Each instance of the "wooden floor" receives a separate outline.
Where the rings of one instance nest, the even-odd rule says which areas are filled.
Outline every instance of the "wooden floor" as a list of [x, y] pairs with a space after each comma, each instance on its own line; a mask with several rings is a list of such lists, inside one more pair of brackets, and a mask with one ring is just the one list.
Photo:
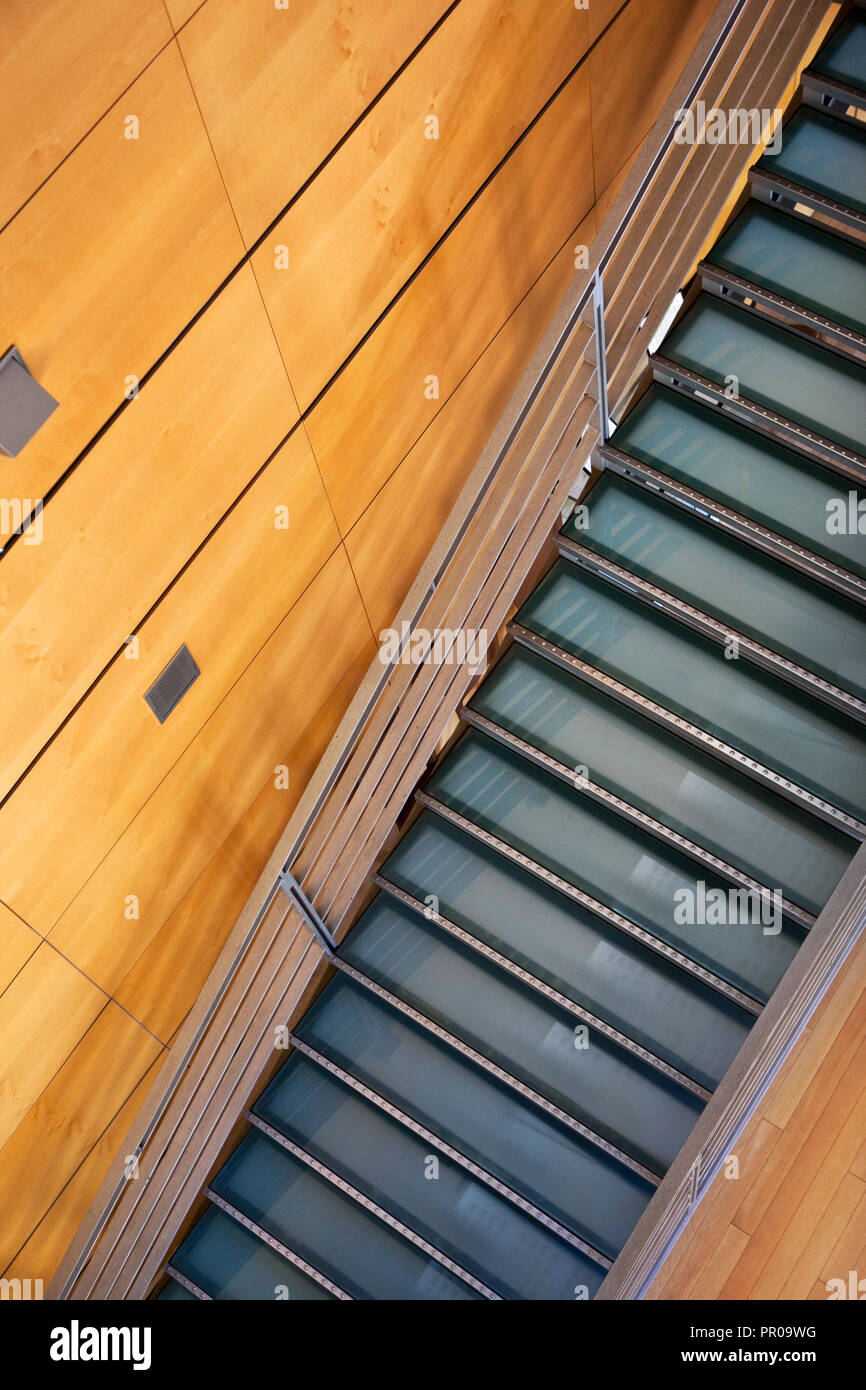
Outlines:
[[828, 1281], [840, 1279], [848, 1286], [851, 1270], [866, 1281], [866, 936], [864, 932], [736, 1145], [736, 1160], [717, 1176], [649, 1291], [648, 1298], [710, 1300], [783, 1300], [828, 1299]]
[[[16, 536], [0, 556], [0, 1047], [0, 1271], [49, 1280], [326, 745], [571, 278], [576, 252], [591, 236], [713, 9], [713, 0], [594, 0], [588, 11], [543, 0], [381, 0], [376, 5], [314, 0], [282, 10], [255, 0], [10, 0], [0, 8], [0, 72], [8, 99], [0, 116], [0, 287], [12, 341], [61, 406], [17, 459], [4, 461], [4, 492], [24, 509], [44, 498], [40, 543]], [[183, 642], [203, 672], [166, 725], [158, 725], [141, 697]]]

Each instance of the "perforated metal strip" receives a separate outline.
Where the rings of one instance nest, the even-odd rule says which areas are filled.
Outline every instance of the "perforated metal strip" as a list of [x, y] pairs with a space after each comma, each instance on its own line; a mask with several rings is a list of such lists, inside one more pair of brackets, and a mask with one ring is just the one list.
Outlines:
[[453, 1034], [355, 968], [338, 956], [334, 962], [342, 972], [469, 1060], [501, 1081], [566, 1126], [654, 1185], [658, 1185], [660, 1176], [543, 1096]]
[[786, 205], [796, 209], [797, 204], [811, 209], [831, 223], [841, 224], [843, 229], [850, 229], [861, 233], [866, 232], [866, 214], [843, 203], [798, 183], [778, 173], [771, 173], [753, 167], [748, 175], [751, 190], [761, 201]]
[[272, 1249], [337, 1298], [344, 1301], [352, 1301], [352, 1296], [329, 1278], [234, 1205], [223, 1198], [212, 1188], [208, 1186], [203, 1191], [208, 1200], [256, 1236]]
[[866, 581], [826, 558], [808, 550], [790, 539], [772, 531], [738, 512], [620, 450], [610, 445], [605, 445], [598, 450], [607, 468], [656, 494], [664, 494], [666, 500], [679, 503], [692, 514], [702, 515], [706, 522], [787, 563], [800, 572], [805, 573], [862, 604], [866, 604]]
[[810, 341], [824, 339], [849, 359], [862, 364], [866, 343], [863, 333], [840, 323], [732, 272], [702, 260], [697, 269], [705, 288], [718, 296], [735, 300], [758, 317], [765, 316], [772, 322], [791, 328], [808, 330], [804, 335]]
[[448, 918], [430, 908], [377, 873], [373, 880], [381, 889], [440, 926], [446, 932], [498, 967], [603, 1035], [631, 1054], [639, 1058], [705, 1102], [712, 1093], [702, 1085], [590, 1011], [466, 931]]
[[866, 92], [853, 85], [810, 69], [803, 72], [801, 79], [801, 92], [804, 103], [819, 111], [828, 112], [858, 128], [863, 129], [862, 115], [856, 114], [866, 111]]
[[494, 1301], [500, 1301], [502, 1297], [369, 1197], [362, 1191], [253, 1112], [248, 1111], [246, 1117], [251, 1124], [372, 1215], [404, 1238], [485, 1298]]
[[201, 1301], [213, 1301], [212, 1296], [205, 1291], [198, 1285], [179, 1270], [169, 1261], [165, 1267], [165, 1271], [175, 1281]]
[[515, 640], [545, 656], [588, 683], [630, 706], [736, 767], [759, 782], [772, 786], [789, 799], [808, 808], [827, 822], [843, 827], [859, 840], [866, 838], [866, 824], [858, 819], [788, 779], [642, 694], [587, 663], [519, 623], [512, 621], [507, 628]]
[[723, 410], [730, 418], [740, 420], [773, 439], [778, 440], [825, 465], [861, 482], [866, 481], [866, 457], [813, 431], [742, 395], [735, 398], [726, 396], [724, 389], [708, 378], [659, 354], [652, 354], [649, 359], [654, 379], [688, 396], [707, 401]]
[[605, 1268], [609, 1268], [612, 1260], [488, 1171], [347, 1071], [291, 1032], [289, 1038], [293, 1047], [413, 1133], [537, 1222]]
[[733, 639], [742, 655], [764, 669], [781, 676], [796, 686], [862, 722], [866, 722], [866, 702], [751, 638], [729, 625], [712, 617], [700, 609], [672, 595], [667, 591], [559, 533], [557, 540], [558, 549], [564, 558], [605, 579], [611, 578], [620, 585], [629, 589], [645, 603], [656, 608], [723, 646]]
[[[772, 897], [773, 890], [644, 812], [585, 777], [474, 710], [466, 708], [461, 712], [464, 721], [517, 753], [523, 758], [554, 776], [579, 794], [606, 807], [632, 824], [680, 851], [731, 882], [763, 897]], [[786, 898], [781, 899], [785, 914], [808, 930], [814, 924], [815, 916]]]
[[546, 868], [430, 795], [420, 791], [416, 793], [417, 801], [510, 861], [519, 865], [541, 880], [655, 951], [690, 974], [704, 982], [754, 1015], [761, 1013], [761, 1004], [750, 996], [612, 909]]

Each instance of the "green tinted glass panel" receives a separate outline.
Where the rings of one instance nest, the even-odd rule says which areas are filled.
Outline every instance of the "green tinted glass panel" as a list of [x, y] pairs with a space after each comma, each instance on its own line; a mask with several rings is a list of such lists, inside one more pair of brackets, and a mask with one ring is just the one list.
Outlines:
[[296, 1028], [300, 1037], [491, 1173], [612, 1259], [619, 1252], [654, 1190], [648, 1182], [420, 1027], [350, 980], [337, 975]]
[[859, 329], [866, 323], [866, 257], [860, 248], [797, 217], [787, 215], [758, 202], [750, 202], [706, 258], [710, 262], [839, 323]]
[[[594, 1294], [604, 1274], [603, 1268], [514, 1206], [409, 1130], [308, 1059], [295, 1055], [255, 1107], [265, 1119], [503, 1297], [514, 1299], [573, 1300], [578, 1284]], [[431, 1176], [430, 1154], [436, 1158], [435, 1176]]]
[[830, 350], [815, 344], [711, 295], [701, 294], [690, 311], [674, 328], [660, 348], [661, 355], [701, 374], [724, 389], [735, 379], [741, 395], [823, 436], [861, 453], [866, 452], [866, 380], [862, 368]]
[[284, 1298], [286, 1290], [290, 1299], [309, 1301], [332, 1300], [334, 1296], [231, 1217], [213, 1206], [203, 1216], [190, 1233], [171, 1262], [201, 1289], [217, 1300], [273, 1300]]
[[619, 427], [613, 441], [621, 451], [734, 510], [861, 577], [866, 577], [866, 518], [862, 535], [856, 525], [861, 511], [866, 514], [866, 494], [836, 474], [738, 424], [718, 411], [654, 384]]
[[699, 1082], [713, 1089], [738, 1050], [753, 1020], [747, 1012], [599, 918], [436, 816], [425, 812], [406, 834], [381, 870], [386, 878], [422, 901], [435, 894], [440, 913]]
[[[428, 784], [428, 790], [441, 801], [548, 868], [757, 998], [766, 998], [780, 979], [802, 939], [802, 933], [775, 913], [773, 921], [763, 921], [757, 902], [747, 914], [728, 893], [729, 885], [649, 834], [633, 826], [484, 737], [471, 732], [462, 739]], [[728, 921], [704, 921], [709, 888], [724, 892]], [[768, 917], [772, 901], [763, 906]]]
[[191, 1293], [182, 1285], [173, 1279], [169, 1279], [167, 1283], [157, 1296], [157, 1300], [162, 1301], [188, 1301], [195, 1302], [199, 1301], [195, 1294]]
[[594, 1030], [576, 1032], [576, 1019], [387, 895], [380, 894], [346, 939], [341, 954], [387, 988], [598, 1133], [661, 1174], [679, 1150], [702, 1108], [701, 1100]]
[[514, 647], [492, 671], [473, 700], [472, 707], [571, 769], [586, 767], [588, 778], [769, 886], [781, 888], [785, 895], [817, 916], [854, 854], [857, 842], [680, 739], [535, 654]]
[[596, 552], [698, 609], [861, 698], [866, 698], [866, 609], [781, 563], [765, 556], [713, 526], [608, 471], [588, 497], [588, 527], [576, 530], [573, 517], [563, 531]]
[[754, 666], [725, 660], [722, 649], [615, 587], [561, 561], [531, 596], [518, 614], [519, 621], [561, 647], [789, 779], [858, 817], [866, 808], [866, 735], [861, 725]]
[[770, 174], [777, 174], [857, 210], [866, 211], [864, 192], [866, 188], [866, 135], [851, 125], [823, 113], [819, 113], [804, 105], [784, 126], [782, 148], [776, 155], [763, 155], [758, 166]]
[[471, 1287], [266, 1136], [254, 1131], [243, 1141], [212, 1183], [216, 1191], [357, 1299], [433, 1300], [472, 1299], [483, 1297]]
[[861, 10], [854, 10], [823, 47], [810, 65], [814, 70], [852, 86], [866, 89], [866, 17]]

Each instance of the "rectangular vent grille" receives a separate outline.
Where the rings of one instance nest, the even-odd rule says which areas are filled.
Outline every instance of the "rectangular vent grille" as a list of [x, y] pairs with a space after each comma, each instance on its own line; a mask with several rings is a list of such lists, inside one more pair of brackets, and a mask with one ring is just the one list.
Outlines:
[[183, 645], [143, 697], [162, 725], [201, 673], [188, 648]]

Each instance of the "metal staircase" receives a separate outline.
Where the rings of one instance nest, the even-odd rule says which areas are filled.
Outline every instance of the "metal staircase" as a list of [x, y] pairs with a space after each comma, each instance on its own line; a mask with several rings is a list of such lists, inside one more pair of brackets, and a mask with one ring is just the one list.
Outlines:
[[778, 155], [764, 157], [752, 172], [748, 195], [707, 257], [616, 431], [598, 450], [598, 470], [559, 534], [552, 565], [511, 621], [497, 661], [461, 712], [460, 729], [419, 789], [402, 837], [375, 874], [375, 896], [332, 958], [332, 977], [292, 1032], [287, 1060], [248, 1114], [248, 1131], [205, 1191], [209, 1207], [172, 1256], [160, 1299], [592, 1299], [853, 857], [866, 828], [866, 266], [861, 238], [866, 212], [866, 16], [858, 9], [832, 35], [805, 76]]

